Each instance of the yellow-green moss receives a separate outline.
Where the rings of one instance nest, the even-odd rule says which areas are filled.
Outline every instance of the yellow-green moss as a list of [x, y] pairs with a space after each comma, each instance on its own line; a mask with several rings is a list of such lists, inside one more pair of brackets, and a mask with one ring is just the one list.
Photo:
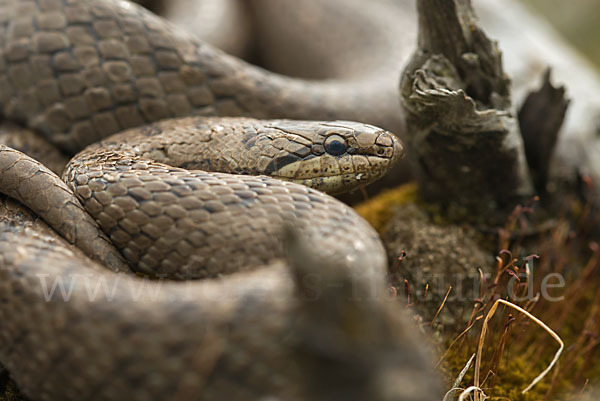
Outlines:
[[[535, 377], [547, 367], [557, 349], [557, 343], [534, 324], [519, 325], [509, 334], [508, 343], [502, 355], [499, 367], [494, 373], [493, 379], [488, 380], [483, 387], [490, 400], [515, 401], [562, 401], [576, 399], [584, 385], [586, 379], [590, 380], [589, 388], [594, 386], [600, 377], [600, 346], [589, 348], [585, 346], [575, 347], [582, 338], [591, 337], [583, 343], [590, 344], [598, 333], [598, 289], [600, 285], [600, 277], [594, 276], [586, 278], [580, 278], [569, 283], [566, 295], [576, 293], [582, 297], [577, 301], [568, 298], [561, 302], [546, 302], [533, 309], [533, 313], [557, 332], [566, 345], [559, 362], [547, 376], [529, 392], [525, 394], [521, 393]], [[448, 382], [448, 389], [470, 357], [476, 350], [481, 327], [478, 323], [470, 332], [464, 343], [458, 343], [446, 355], [443, 370]], [[484, 349], [484, 362], [481, 372], [482, 377], [486, 376], [488, 368], [485, 361], [491, 360], [491, 355], [498, 347], [499, 333], [489, 330]], [[449, 343], [459, 333], [445, 333], [439, 347], [441, 352], [445, 352]], [[473, 384], [473, 366], [461, 384], [464, 389]], [[506, 321], [508, 310], [504, 316], [500, 315], [493, 318], [501, 322]], [[560, 318], [566, 312], [566, 318], [563, 323]]]
[[409, 203], [416, 202], [418, 198], [417, 187], [416, 183], [409, 183], [396, 188], [383, 191], [377, 196], [356, 206], [356, 211], [364, 218], [380, 233], [386, 224], [392, 216], [394, 208]]
[[488, 394], [492, 400], [497, 399], [509, 399], [513, 401], [538, 401], [543, 399], [549, 388], [548, 382], [551, 380], [551, 375], [548, 376], [528, 392], [524, 394], [522, 392], [531, 382], [546, 366], [541, 367], [522, 357], [513, 357], [507, 356], [506, 364], [502, 363], [495, 379], [496, 382], [494, 387], [489, 389]]
[[[545, 361], [535, 361], [509, 352], [503, 356], [499, 369], [482, 384], [482, 388], [491, 401], [495, 400], [512, 401], [537, 401], [544, 400], [552, 379], [552, 372], [528, 392], [523, 395], [522, 390], [526, 388], [536, 376], [546, 368]], [[470, 356], [467, 352], [454, 350], [449, 353], [444, 362], [443, 370], [446, 376], [449, 389], [460, 372], [464, 367]], [[466, 388], [473, 385], [474, 366], [472, 365], [461, 384], [461, 388]], [[553, 394], [565, 389], [569, 385], [563, 380], [556, 380]], [[487, 373], [484, 366], [481, 371], [482, 379], [486, 377]], [[549, 396], [548, 401], [562, 399], [555, 396]], [[495, 346], [491, 343], [491, 347]]]

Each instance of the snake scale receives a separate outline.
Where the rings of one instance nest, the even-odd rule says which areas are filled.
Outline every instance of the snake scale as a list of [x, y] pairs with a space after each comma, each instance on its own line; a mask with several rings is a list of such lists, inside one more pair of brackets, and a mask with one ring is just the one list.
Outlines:
[[[18, 133], [11, 143], [44, 162], [47, 166], [3, 144], [0, 148], [0, 189], [11, 198], [0, 198], [0, 360], [28, 398], [43, 400], [430, 400], [439, 395], [423, 348], [404, 317], [383, 294], [386, 265], [382, 246], [375, 231], [348, 207], [316, 189], [335, 193], [379, 177], [401, 157], [402, 145], [390, 133], [370, 125], [343, 121], [256, 120], [252, 118], [305, 118], [368, 121], [389, 129], [400, 126], [401, 115], [390, 113], [385, 101], [378, 100], [368, 82], [313, 82], [279, 76], [250, 65], [194, 39], [153, 14], [129, 2], [113, 0], [0, 0], [0, 109], [4, 117], [38, 133], [72, 158], [59, 179], [60, 155], [48, 148], [29, 149], [29, 131], [9, 125], [1, 134]], [[161, 278], [205, 278], [209, 280], [174, 281]]]

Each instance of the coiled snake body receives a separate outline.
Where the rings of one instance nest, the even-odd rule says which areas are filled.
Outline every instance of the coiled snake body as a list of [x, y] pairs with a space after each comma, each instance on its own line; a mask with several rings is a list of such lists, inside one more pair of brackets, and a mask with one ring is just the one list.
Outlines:
[[[379, 293], [383, 286], [386, 260], [377, 234], [353, 211], [327, 195], [290, 180], [333, 192], [377, 178], [399, 158], [403, 148], [391, 134], [372, 126], [347, 122], [260, 121], [246, 118], [190, 118], [165, 121], [111, 137], [84, 150], [69, 163], [61, 180], [43, 165], [4, 145], [0, 149], [0, 189], [42, 217], [62, 238], [23, 207], [2, 198], [0, 228], [0, 360], [30, 398], [45, 400], [197, 400], [315, 399], [426, 400], [431, 396], [422, 373], [428, 369], [421, 350], [402, 320]], [[340, 82], [310, 83], [270, 74], [187, 37], [159, 18], [128, 2], [112, 0], [0, 0], [0, 108], [6, 118], [20, 122], [71, 154], [114, 133], [170, 117], [189, 115], [218, 115], [289, 118], [350, 119], [394, 126], [394, 117], [381, 112], [376, 99], [367, 103], [359, 87]], [[284, 222], [297, 228], [309, 241], [309, 247], [292, 232], [288, 236], [291, 271], [283, 264], [284, 247], [279, 235]], [[130, 269], [160, 277], [214, 279], [179, 282], [143, 279], [127, 273]], [[281, 179], [210, 172], [223, 169], [239, 174], [269, 174]]]

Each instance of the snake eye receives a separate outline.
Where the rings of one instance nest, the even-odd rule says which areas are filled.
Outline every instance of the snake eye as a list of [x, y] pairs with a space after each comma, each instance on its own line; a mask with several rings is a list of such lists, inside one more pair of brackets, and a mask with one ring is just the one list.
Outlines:
[[331, 155], [336, 156], [341, 155], [346, 152], [347, 148], [346, 142], [344, 138], [338, 135], [331, 135], [326, 139], [324, 144], [326, 152]]

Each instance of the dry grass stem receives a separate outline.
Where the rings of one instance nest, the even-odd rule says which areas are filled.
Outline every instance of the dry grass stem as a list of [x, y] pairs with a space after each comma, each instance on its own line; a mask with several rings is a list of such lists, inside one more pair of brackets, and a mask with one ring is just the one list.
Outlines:
[[435, 321], [443, 309], [449, 295], [452, 289], [452, 286], [450, 286], [442, 302], [432, 320], [430, 325], [433, 326]]
[[[558, 335], [544, 323], [540, 320], [524, 309], [512, 303], [502, 299], [498, 299], [493, 305], [487, 315], [483, 323], [477, 351], [477, 356], [475, 365], [474, 380], [474, 388], [479, 389], [481, 362], [484, 342], [488, 327], [488, 322], [493, 316], [499, 304], [503, 304], [520, 312], [536, 323], [552, 336], [560, 345], [560, 346], [553, 359], [546, 369], [533, 380], [530, 385], [525, 388], [522, 392], [523, 394], [527, 392], [543, 379], [554, 366], [560, 357], [564, 348], [564, 343]], [[482, 401], [478, 393], [475, 393], [475, 401]], [[460, 399], [463, 399], [462, 394]]]

